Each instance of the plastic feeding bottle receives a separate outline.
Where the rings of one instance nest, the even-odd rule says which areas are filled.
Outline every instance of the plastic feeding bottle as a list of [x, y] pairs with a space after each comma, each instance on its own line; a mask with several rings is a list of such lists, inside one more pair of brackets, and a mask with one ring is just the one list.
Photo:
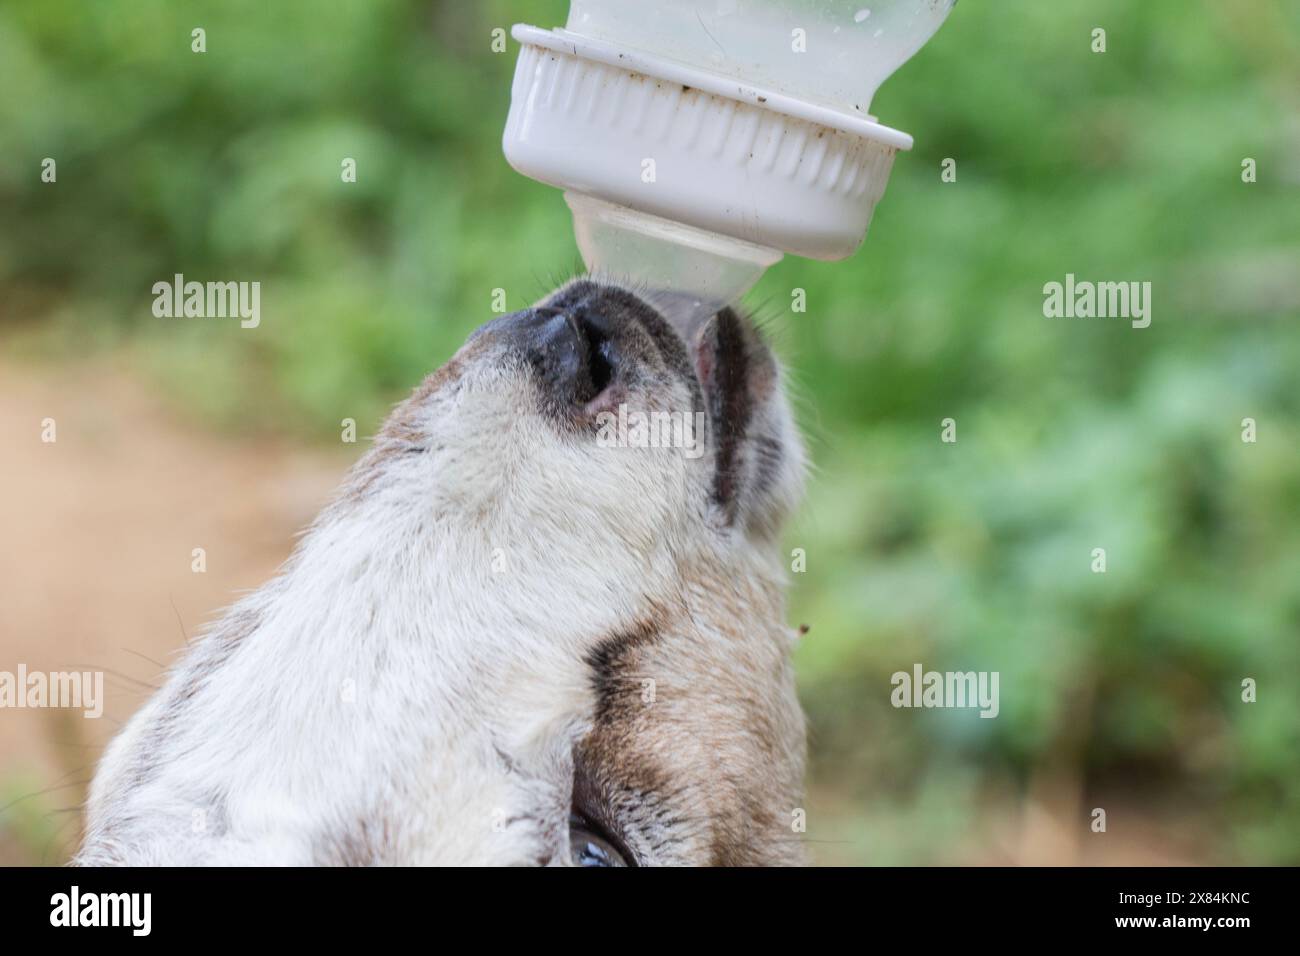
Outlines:
[[911, 136], [878, 123], [868, 110], [877, 87], [933, 35], [957, 0], [573, 0], [563, 30], [516, 24], [511, 33], [521, 45], [502, 148], [516, 171], [565, 190], [581, 254], [593, 275], [624, 281], [649, 294], [668, 292], [702, 312], [736, 301], [784, 252], [824, 260], [844, 259], [859, 246], [887, 181], [896, 150], [911, 148]]

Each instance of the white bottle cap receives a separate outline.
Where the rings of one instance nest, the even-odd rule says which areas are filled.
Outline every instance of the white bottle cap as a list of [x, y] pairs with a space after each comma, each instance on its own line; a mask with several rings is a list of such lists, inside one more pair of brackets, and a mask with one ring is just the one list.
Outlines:
[[566, 190], [582, 255], [591, 271], [644, 287], [690, 293], [704, 302], [723, 304], [737, 300], [783, 252], [824, 260], [847, 258], [860, 244], [886, 184], [896, 150], [911, 148], [911, 137], [865, 117], [747, 83], [639, 49], [561, 29], [547, 30], [520, 24], [511, 31], [521, 46], [503, 141], [504, 156], [519, 173]]

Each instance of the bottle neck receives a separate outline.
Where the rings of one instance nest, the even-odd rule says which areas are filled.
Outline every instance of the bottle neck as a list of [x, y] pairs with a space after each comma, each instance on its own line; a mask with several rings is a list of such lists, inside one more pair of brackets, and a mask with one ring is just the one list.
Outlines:
[[765, 270], [783, 257], [779, 251], [679, 223], [569, 190], [564, 194], [573, 214], [575, 235], [582, 257], [593, 277], [622, 284], [652, 300], [668, 301], [690, 318], [702, 318], [736, 302], [759, 280]]

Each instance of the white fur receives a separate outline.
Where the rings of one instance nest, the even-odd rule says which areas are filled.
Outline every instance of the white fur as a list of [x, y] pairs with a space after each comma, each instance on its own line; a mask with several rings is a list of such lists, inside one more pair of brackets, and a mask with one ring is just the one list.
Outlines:
[[[730, 557], [699, 530], [716, 520], [705, 505], [711, 464], [665, 449], [596, 450], [542, 416], [527, 369], [505, 358], [490, 335], [477, 337], [460, 352], [458, 374], [399, 410], [425, 450], [401, 454], [402, 439], [382, 438], [300, 544], [279, 577], [236, 605], [189, 650], [164, 687], [133, 719], [105, 753], [91, 792], [81, 864], [304, 864], [347, 860], [349, 844], [386, 862], [456, 864], [568, 863], [567, 827], [574, 742], [590, 729], [594, 699], [587, 656], [599, 642], [682, 601], [682, 566], [704, 562], [722, 574], [758, 575], [779, 593], [780, 571], [773, 557], [738, 544]], [[684, 385], [647, 400], [679, 408], [688, 400]]]

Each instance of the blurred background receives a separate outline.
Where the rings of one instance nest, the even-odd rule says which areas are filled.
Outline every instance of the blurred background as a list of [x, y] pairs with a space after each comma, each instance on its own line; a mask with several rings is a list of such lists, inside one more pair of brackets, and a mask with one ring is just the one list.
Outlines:
[[[811, 625], [796, 659], [812, 731], [808, 835], [819, 863], [1300, 863], [1300, 1], [965, 0], [929, 45], [880, 90], [872, 112], [916, 137], [915, 151], [901, 154], [863, 249], [841, 264], [784, 259], [750, 296], [791, 370], [816, 471], [786, 549], [805, 548], [808, 568], [793, 576], [791, 622]], [[104, 720], [58, 711], [0, 711], [0, 863], [62, 863], [78, 837], [78, 808], [100, 747], [146, 696], [171, 654], [224, 604], [269, 576], [390, 407], [488, 317], [495, 287], [520, 309], [581, 268], [561, 193], [513, 174], [499, 153], [517, 44], [493, 54], [490, 30], [520, 21], [562, 25], [565, 2], [382, 0], [9, 1], [0, 12], [0, 670], [89, 667], [109, 673]], [[920, 662], [930, 669], [1000, 671], [1001, 715], [892, 709], [890, 675]], [[181, 272], [188, 278], [261, 281], [261, 325], [154, 318], [151, 286]], [[1042, 286], [1065, 278], [1153, 282], [1153, 325], [1141, 331], [1118, 319], [1044, 319]], [[342, 419], [355, 418], [361, 444], [340, 443]], [[342, 158], [357, 159], [357, 182], [340, 182]], [[206, 29], [207, 53], [190, 52], [192, 28]], [[193, 547], [206, 548], [207, 573], [191, 573]], [[38, 440], [45, 417], [57, 420], [57, 443]], [[57, 160], [57, 183], [40, 182], [43, 158]], [[807, 313], [790, 312], [793, 288], [807, 290]], [[1092, 573], [1093, 548], [1107, 548], [1107, 573]], [[938, 440], [946, 417], [957, 420], [957, 443]], [[1091, 52], [1093, 28], [1106, 28], [1107, 53]], [[1088, 828], [1096, 807], [1108, 811], [1105, 834]], [[1241, 702], [1246, 677], [1258, 680], [1258, 702]], [[957, 159], [956, 183], [939, 179], [945, 157]], [[1257, 160], [1258, 182], [1242, 183], [1244, 158]], [[1257, 420], [1258, 442], [1241, 440], [1245, 417]]]

